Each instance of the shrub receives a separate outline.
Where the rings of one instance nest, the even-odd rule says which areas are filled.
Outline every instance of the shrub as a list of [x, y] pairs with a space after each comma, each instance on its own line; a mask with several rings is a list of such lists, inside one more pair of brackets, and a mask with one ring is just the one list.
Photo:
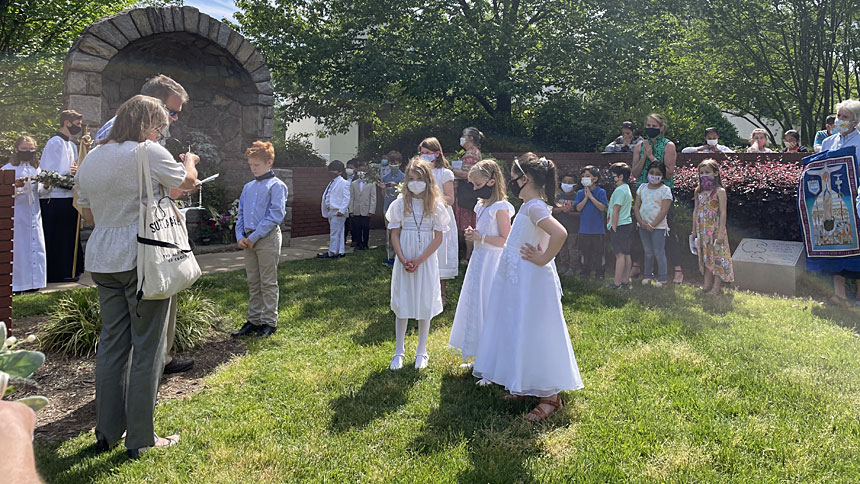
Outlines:
[[[46, 325], [40, 330], [38, 338], [44, 350], [72, 356], [87, 357], [95, 355], [101, 330], [101, 319], [97, 293], [95, 289], [70, 291], [60, 298]], [[193, 290], [186, 290], [179, 294], [174, 350], [182, 352], [190, 349], [202, 340], [208, 328], [216, 325], [220, 319], [214, 302]]]
[[[723, 185], [727, 193], [729, 233], [736, 232], [744, 236], [770, 239], [800, 241], [801, 236], [796, 207], [796, 193], [801, 171], [800, 165], [796, 163], [781, 163], [757, 161], [752, 163], [739, 160], [731, 157], [720, 163], [720, 173]], [[694, 191], [698, 184], [698, 173], [696, 167], [686, 166], [675, 170], [675, 195], [681, 203], [692, 209]]]

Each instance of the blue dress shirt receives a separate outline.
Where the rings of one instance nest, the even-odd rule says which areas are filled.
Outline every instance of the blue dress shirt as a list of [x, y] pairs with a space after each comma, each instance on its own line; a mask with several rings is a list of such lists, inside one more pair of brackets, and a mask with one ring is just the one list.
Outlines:
[[238, 212], [235, 230], [237, 240], [245, 237], [244, 233], [251, 230], [255, 231], [247, 237], [254, 243], [270, 233], [274, 228], [282, 223], [286, 213], [286, 203], [288, 196], [287, 186], [278, 178], [274, 176], [261, 181], [253, 180], [245, 185], [239, 200]]

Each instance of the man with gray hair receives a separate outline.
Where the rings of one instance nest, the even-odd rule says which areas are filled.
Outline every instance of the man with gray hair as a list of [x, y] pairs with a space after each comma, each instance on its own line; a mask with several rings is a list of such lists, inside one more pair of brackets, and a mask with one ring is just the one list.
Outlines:
[[[141, 89], [140, 94], [150, 96], [161, 100], [168, 113], [170, 123], [176, 121], [184, 103], [188, 102], [189, 98], [185, 89], [177, 82], [171, 78], [162, 74], [160, 74], [147, 80]], [[105, 123], [98, 131], [95, 137], [95, 142], [100, 145], [108, 136], [115, 120], [115, 116]], [[169, 136], [169, 132], [167, 128], [162, 134], [164, 139]]]
[[[160, 74], [151, 78], [142, 86], [140, 94], [149, 96], [159, 99], [167, 112], [169, 123], [173, 123], [177, 120], [183, 104], [189, 100], [187, 91], [177, 82], [164, 74]], [[180, 373], [191, 370], [194, 364], [193, 359], [174, 359], [171, 354], [175, 339], [175, 329], [178, 301], [177, 296], [173, 296], [170, 303], [167, 334], [167, 352], [165, 360], [164, 374]], [[101, 145], [108, 137], [116, 117], [113, 117], [100, 128], [95, 137], [95, 142]], [[169, 134], [169, 126], [161, 133], [159, 143], [163, 145]]]

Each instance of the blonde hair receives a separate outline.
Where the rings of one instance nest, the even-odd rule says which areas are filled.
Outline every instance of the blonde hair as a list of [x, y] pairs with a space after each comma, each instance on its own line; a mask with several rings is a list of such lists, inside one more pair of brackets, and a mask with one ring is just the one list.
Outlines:
[[489, 180], [495, 180], [491, 196], [486, 199], [481, 199], [483, 207], [489, 206], [496, 202], [501, 201], [506, 199], [506, 190], [505, 179], [499, 166], [493, 159], [485, 159], [475, 164], [470, 170], [468, 174], [468, 180], [473, 182], [474, 177], [477, 175], [483, 176]]
[[105, 142], [113, 141], [120, 143], [127, 141], [144, 142], [151, 132], [161, 132], [169, 123], [167, 111], [163, 108], [161, 101], [153, 97], [142, 95], [136, 95], [121, 105], [117, 112], [115, 121]]
[[154, 97], [166, 103], [169, 96], [174, 95], [180, 98], [183, 104], [188, 102], [189, 98], [185, 89], [177, 82], [164, 74], [160, 74], [147, 80], [141, 89], [140, 94], [148, 96]]
[[[10, 163], [14, 166], [19, 166], [21, 163], [17, 156], [17, 150], [23, 143], [28, 142], [33, 143], [34, 147], [39, 147], [38, 146], [34, 138], [30, 136], [22, 135], [17, 138], [13, 146], [14, 150], [10, 159]], [[38, 157], [33, 157], [35, 158], [27, 163], [34, 167], [38, 168], [40, 161]]]
[[[408, 184], [409, 180], [409, 174], [414, 171], [418, 176], [418, 180], [425, 182], [426, 186], [423, 200], [424, 214], [432, 214], [438, 201], [442, 199], [441, 192], [436, 184], [432, 171], [432, 166], [421, 158], [416, 156], [410, 160], [404, 172], [405, 176], [404, 180], [404, 184]], [[404, 201], [404, 213], [410, 213], [412, 209], [412, 201], [415, 196], [408, 188], [402, 189], [402, 194]]]
[[246, 149], [245, 154], [246, 158], [254, 157], [260, 159], [265, 159], [265, 161], [273, 161], [275, 156], [274, 148], [271, 142], [264, 142], [257, 140], [259, 141], [254, 141], [250, 147]]
[[763, 148], [768, 146], [769, 142], [766, 129], [761, 128], [755, 128], [751, 133], [749, 141], [749, 145], [751, 146], [755, 142], [755, 138], [757, 134], [763, 134], [765, 137], [766, 143], [767, 143]]
[[429, 150], [437, 155], [433, 164], [433, 168], [451, 168], [450, 164], [444, 156], [441, 144], [437, 138], [433, 137], [423, 139], [419, 146], [419, 153], [422, 147]]
[[663, 115], [656, 113], [651, 113], [645, 117], [645, 125], [648, 119], [652, 119], [657, 122], [660, 126], [661, 132], [664, 134], [667, 128], [667, 124], [666, 119]]

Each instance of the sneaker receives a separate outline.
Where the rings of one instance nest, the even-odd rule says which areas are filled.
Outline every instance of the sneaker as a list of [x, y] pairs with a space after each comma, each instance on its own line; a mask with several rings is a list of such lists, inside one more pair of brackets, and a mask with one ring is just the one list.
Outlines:
[[665, 283], [667, 282], [656, 281], [654, 284], [655, 287], [660, 288], [667, 284]]
[[386, 266], [393, 267], [394, 263], [394, 259], [388, 259], [383, 262]]
[[642, 285], [645, 286], [650, 285], [652, 281], [652, 279], [648, 278], [643, 278], [641, 281]]
[[606, 288], [611, 289], [619, 289], [624, 287], [624, 284], [615, 285], [614, 283], [611, 283], [607, 285]]

